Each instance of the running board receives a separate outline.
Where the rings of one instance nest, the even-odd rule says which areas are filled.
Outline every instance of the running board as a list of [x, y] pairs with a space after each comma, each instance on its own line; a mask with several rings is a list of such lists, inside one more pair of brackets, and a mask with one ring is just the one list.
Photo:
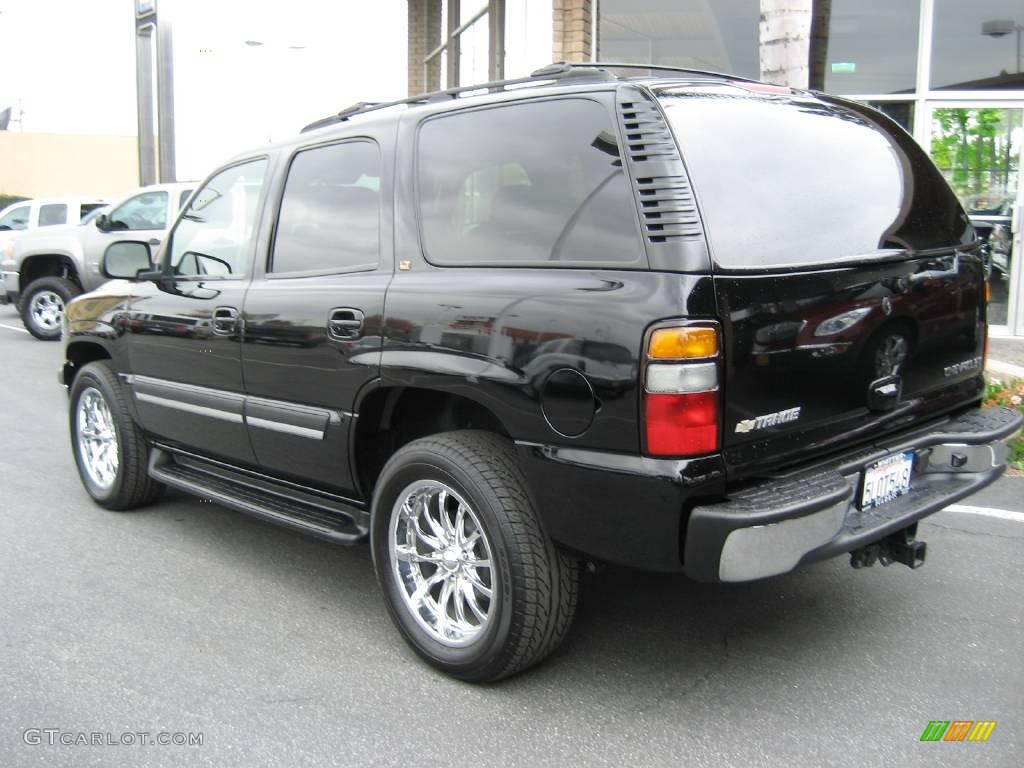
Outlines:
[[148, 473], [153, 479], [190, 494], [283, 526], [298, 530], [332, 542], [349, 545], [364, 541], [368, 534], [368, 514], [357, 507], [279, 484], [263, 476], [250, 476], [222, 465], [205, 461], [189, 454], [181, 454], [155, 447], [151, 451]]

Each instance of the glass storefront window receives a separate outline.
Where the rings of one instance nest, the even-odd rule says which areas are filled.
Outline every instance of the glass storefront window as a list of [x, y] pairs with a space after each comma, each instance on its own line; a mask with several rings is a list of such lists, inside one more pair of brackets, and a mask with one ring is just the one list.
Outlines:
[[[809, 65], [812, 86], [833, 94], [862, 97], [922, 142], [959, 196], [979, 235], [990, 244], [991, 322], [1019, 333], [1024, 329], [1024, 296], [1016, 286], [1024, 286], [1024, 275], [1010, 276], [1018, 268], [1020, 235], [1012, 229], [1013, 205], [1024, 204], [1024, 192], [1019, 191], [1024, 108], [1024, 0], [820, 0], [814, 5], [824, 37], [813, 37]], [[597, 0], [596, 60], [680, 66], [759, 79], [759, 23], [762, 0]], [[930, 51], [930, 72], [918, 72], [918, 57]], [[986, 92], [1001, 91], [1001, 99], [986, 99]], [[1014, 307], [1016, 319], [1007, 317], [1007, 309]]]
[[983, 90], [1024, 89], [1024, 77], [1019, 44], [1024, 25], [1024, 4], [1019, 0], [935, 0], [932, 57], [931, 87], [936, 89]]
[[759, 0], [601, 0], [598, 4], [598, 60], [657, 64], [722, 72], [755, 79], [759, 77]]
[[909, 133], [913, 133], [914, 107], [914, 102], [908, 101], [906, 102], [869, 102], [870, 106], [882, 112], [891, 118]]
[[508, 78], [526, 77], [529, 73], [552, 63], [553, 16], [550, 4], [543, 3], [539, 4], [531, 0], [505, 0], [505, 59], [504, 76]]
[[[487, 82], [489, 61], [488, 18], [486, 13], [459, 35], [457, 43], [459, 54], [459, 86]], [[460, 5], [460, 25], [465, 24], [482, 9], [486, 7], [486, 3], [477, 3], [464, 0]]]
[[[427, 48], [432, 52], [424, 60], [424, 91], [482, 83], [489, 80], [490, 61], [489, 56], [490, 21], [487, 0], [464, 0], [456, 6], [451, 6], [448, 0], [441, 0], [431, 5], [433, 9], [426, 20]], [[455, 76], [449, 71], [451, 56], [456, 58]], [[457, 10], [457, 18], [451, 20], [450, 13]], [[448, 33], [461, 29], [456, 35]]]
[[900, 3], [889, 0], [832, 0], [824, 70], [825, 91], [837, 94], [879, 94], [912, 92], [915, 87], [920, 0], [904, 0]]
[[1006, 325], [1012, 271], [1014, 267], [1012, 213], [1018, 192], [1021, 144], [1024, 139], [1024, 108], [979, 108], [947, 106], [934, 108], [932, 115], [930, 151], [933, 159], [959, 197], [978, 234], [988, 245], [986, 270], [992, 292], [989, 308], [989, 323]]

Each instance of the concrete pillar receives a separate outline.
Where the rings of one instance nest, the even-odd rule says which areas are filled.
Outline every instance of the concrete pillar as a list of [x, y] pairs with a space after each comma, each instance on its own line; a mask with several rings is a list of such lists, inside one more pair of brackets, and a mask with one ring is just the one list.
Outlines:
[[810, 32], [812, 19], [812, 0], [760, 0], [761, 13], [760, 28], [760, 78], [770, 83], [804, 89], [808, 88]]

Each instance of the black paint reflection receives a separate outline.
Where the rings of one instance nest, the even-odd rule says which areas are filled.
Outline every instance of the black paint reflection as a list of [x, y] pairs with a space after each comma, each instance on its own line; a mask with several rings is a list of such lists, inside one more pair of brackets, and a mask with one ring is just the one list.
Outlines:
[[673, 274], [530, 269], [450, 270], [442, 286], [431, 273], [398, 273], [389, 289], [381, 364], [385, 384], [436, 387], [483, 402], [521, 439], [547, 442], [562, 437], [584, 437], [587, 447], [639, 451], [638, 418], [642, 331], [653, 317], [681, 316], [688, 309], [695, 316], [712, 316], [714, 309], [710, 278]]

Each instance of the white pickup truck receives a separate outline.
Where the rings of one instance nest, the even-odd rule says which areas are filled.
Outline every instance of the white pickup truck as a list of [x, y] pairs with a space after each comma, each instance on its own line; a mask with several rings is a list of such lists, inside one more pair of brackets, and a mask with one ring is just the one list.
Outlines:
[[64, 308], [71, 298], [95, 288], [106, 280], [99, 270], [99, 262], [107, 246], [128, 236], [158, 244], [195, 187], [194, 181], [146, 186], [115, 205], [111, 210], [82, 225], [51, 227], [35, 232], [26, 232], [10, 240], [0, 251], [0, 271], [3, 281], [0, 303], [17, 303], [26, 329], [39, 340], [56, 340], [60, 339]]
[[0, 210], [0, 236], [43, 227], [77, 224], [94, 209], [109, 204], [109, 200], [99, 197], [71, 197], [65, 198], [24, 200], [13, 203]]
[[[95, 210], [110, 205], [111, 200], [99, 196], [23, 199], [9, 204], [0, 211], [0, 257], [8, 252], [10, 243], [15, 240], [38, 229], [51, 230], [84, 223]], [[8, 303], [2, 286], [0, 286], [0, 304]]]

